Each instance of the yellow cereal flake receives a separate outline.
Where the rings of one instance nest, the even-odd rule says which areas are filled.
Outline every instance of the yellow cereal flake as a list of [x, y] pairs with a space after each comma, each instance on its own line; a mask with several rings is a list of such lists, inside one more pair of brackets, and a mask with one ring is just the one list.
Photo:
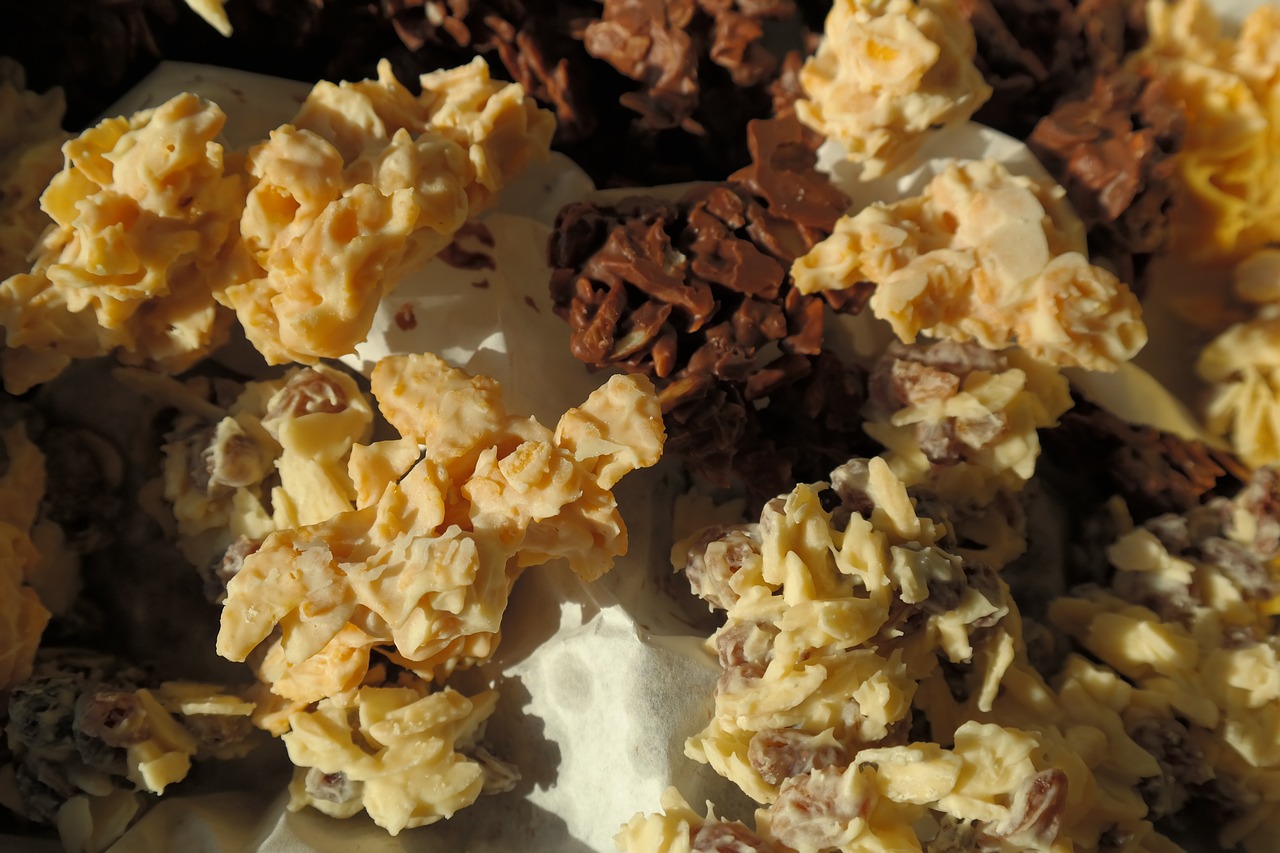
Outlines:
[[966, 121], [992, 94], [974, 63], [976, 44], [973, 30], [955, 0], [838, 0], [826, 17], [823, 39], [815, 55], [806, 61], [799, 76], [806, 97], [796, 102], [797, 115], [804, 123], [843, 144], [850, 158], [863, 164], [862, 177], [874, 178], [908, 160], [932, 130]]
[[889, 322], [898, 338], [910, 344], [921, 334], [961, 342], [972, 341], [998, 351], [1016, 344], [1035, 358], [1057, 365], [1109, 371], [1138, 352], [1148, 339], [1139, 304], [1129, 288], [1105, 270], [1087, 262], [1081, 236], [1068, 226], [1060, 210], [1061, 188], [1046, 189], [1030, 179], [1012, 176], [999, 162], [986, 160], [951, 164], [928, 184], [922, 194], [890, 204], [874, 203], [854, 216], [839, 219], [832, 235], [796, 261], [792, 269], [798, 288], [805, 293], [844, 289], [868, 280], [876, 285], [869, 304], [876, 316]]

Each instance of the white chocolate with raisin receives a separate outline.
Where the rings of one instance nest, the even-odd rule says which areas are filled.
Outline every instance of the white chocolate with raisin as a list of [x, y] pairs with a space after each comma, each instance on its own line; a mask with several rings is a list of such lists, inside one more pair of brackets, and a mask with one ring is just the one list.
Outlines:
[[[497, 384], [486, 377], [469, 377], [432, 355], [384, 358], [373, 371], [372, 386], [383, 415], [404, 437], [353, 448], [350, 465], [357, 507], [320, 523], [272, 533], [229, 582], [217, 650], [225, 657], [243, 661], [257, 645], [268, 643], [260, 677], [271, 675], [273, 691], [293, 701], [312, 702], [362, 681], [371, 647], [378, 646], [393, 660], [431, 681], [492, 655], [511, 587], [523, 568], [563, 556], [580, 576], [591, 579], [605, 572], [626, 546], [625, 529], [605, 482], [613, 482], [631, 466], [656, 462], [664, 435], [656, 398], [647, 379], [615, 376], [581, 407], [566, 414], [557, 432], [505, 412]], [[336, 668], [315, 665], [316, 658], [343, 664]], [[335, 682], [325, 670], [342, 673]]]

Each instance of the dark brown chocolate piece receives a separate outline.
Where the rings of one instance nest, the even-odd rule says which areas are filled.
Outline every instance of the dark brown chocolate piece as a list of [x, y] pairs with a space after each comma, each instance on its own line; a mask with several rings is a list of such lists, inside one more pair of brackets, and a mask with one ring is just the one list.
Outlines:
[[973, 25], [977, 43], [976, 64], [993, 91], [992, 97], [976, 114], [974, 119], [1024, 140], [1040, 118], [1048, 114], [1062, 97], [1087, 90], [1094, 76], [1118, 69], [1123, 56], [1141, 46], [1146, 39], [1143, 0], [960, 0], [961, 9]]
[[1180, 148], [1185, 131], [1185, 113], [1168, 99], [1166, 81], [1126, 70], [1095, 78], [1089, 94], [1061, 101], [1052, 113], [1038, 123], [1028, 142], [1035, 154], [1064, 188], [1087, 229], [1091, 259], [1111, 268], [1116, 275], [1140, 293], [1142, 271], [1152, 255], [1166, 247], [1169, 234], [1168, 222], [1173, 200], [1174, 156]]
[[[560, 214], [549, 247], [552, 297], [557, 311], [572, 326], [571, 349], [577, 358], [596, 367], [616, 366], [654, 377], [668, 422], [668, 451], [683, 455], [691, 467], [717, 485], [726, 485], [735, 471], [757, 497], [770, 497], [801, 476], [818, 480], [864, 443], [858, 413], [864, 397], [863, 378], [823, 351], [824, 301], [793, 289], [788, 271], [793, 261], [827, 235], [848, 202], [814, 170], [814, 141], [794, 119], [753, 122], [748, 133], [758, 161], [729, 182], [696, 186], [676, 202], [634, 196], [608, 208], [584, 203], [567, 206]], [[839, 301], [833, 307], [857, 311], [860, 303]]]
[[1234, 494], [1249, 476], [1246, 468], [1230, 454], [1147, 426], [1128, 423], [1086, 401], [1078, 401], [1074, 408], [1063, 416], [1058, 427], [1040, 431], [1042, 443], [1050, 460], [1079, 479], [1084, 488], [1102, 486], [1108, 494], [1121, 494], [1135, 519], [1141, 521], [1163, 513], [1188, 511], [1215, 496]]

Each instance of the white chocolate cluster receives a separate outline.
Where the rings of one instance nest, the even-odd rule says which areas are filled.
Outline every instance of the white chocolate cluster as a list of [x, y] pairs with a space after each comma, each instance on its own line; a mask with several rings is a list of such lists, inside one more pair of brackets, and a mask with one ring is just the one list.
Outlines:
[[[224, 341], [233, 309], [250, 340], [270, 363], [309, 362], [350, 353], [369, 331], [377, 304], [407, 270], [445, 248], [466, 220], [486, 208], [532, 159], [547, 154], [554, 122], [518, 85], [492, 81], [483, 61], [422, 76], [422, 95], [412, 96], [382, 63], [377, 81], [317, 85], [294, 120], [244, 155], [224, 150], [218, 139], [226, 118], [218, 106], [187, 92], [131, 118], [110, 118], [63, 145], [66, 162], [39, 199], [51, 222], [29, 268], [0, 283], [0, 325], [5, 330], [4, 381], [11, 393], [19, 393], [58, 375], [72, 360], [118, 352], [121, 360], [173, 372], [183, 371]], [[24, 183], [14, 191], [14, 205], [25, 197]], [[19, 120], [35, 107], [22, 100]], [[40, 174], [40, 162], [31, 162], [30, 175]]]
[[995, 160], [953, 163], [929, 182], [922, 194], [889, 204], [877, 203], [838, 221], [833, 234], [795, 262], [792, 271], [797, 287], [804, 293], [846, 289], [864, 281], [876, 284], [869, 304], [876, 317], [887, 320], [900, 340], [912, 343], [920, 334], [963, 342], [972, 341], [996, 351], [1016, 344], [1033, 357], [1055, 365], [1109, 371], [1138, 352], [1148, 339], [1138, 302], [1130, 289], [1105, 270], [1088, 262], [1080, 235], [1068, 225], [1061, 208], [1061, 188], [1046, 188], [1031, 179], [1013, 176]]
[[[983, 849], [1061, 851], [1098, 848], [1104, 836], [1130, 838], [1130, 850], [1165, 851], [1173, 849], [1152, 827], [1137, 784], [1162, 772], [1159, 762], [1129, 735], [1123, 716], [1135, 691], [1114, 673], [1072, 655], [1052, 686], [1028, 662], [1020, 615], [999, 576], [953, 555], [947, 526], [918, 514], [904, 486], [882, 459], [854, 460], [833, 474], [832, 487], [842, 505], [833, 512], [824, 509], [817, 487], [803, 486], [766, 507], [759, 524], [691, 538], [688, 545], [703, 558], [694, 590], [728, 603], [726, 623], [709, 642], [723, 667], [712, 722], [687, 742], [687, 753], [733, 781], [759, 803], [755, 831], [694, 814], [673, 791], [664, 798], [665, 814], [635, 817], [615, 839], [621, 851], [715, 850], [710, 839], [733, 839], [743, 849], [782, 852], [952, 849], [944, 845], [983, 844]], [[933, 741], [910, 742], [909, 731], [929, 731]], [[732, 540], [735, 546], [716, 552], [708, 545]]]
[[[350, 446], [347, 464], [353, 504], [320, 522], [276, 529], [248, 554], [228, 582], [217, 651], [232, 660], [251, 659], [259, 678], [272, 692], [257, 708], [255, 723], [283, 736], [300, 771], [294, 783], [293, 808], [309, 804], [340, 817], [364, 810], [391, 832], [435, 821], [474, 801], [482, 788], [497, 790], [513, 772], [480, 752], [465, 758], [497, 696], [488, 693], [469, 698], [438, 684], [456, 669], [487, 660], [494, 653], [512, 586], [525, 568], [561, 558], [583, 579], [596, 579], [626, 550], [626, 530], [609, 489], [627, 472], [656, 463], [665, 437], [657, 396], [644, 378], [616, 376], [562, 417], [555, 431], [505, 411], [496, 381], [468, 375], [426, 354], [384, 358], [373, 370], [371, 382], [380, 412], [401, 438]], [[399, 685], [387, 685], [388, 662], [404, 670]]]
[[338, 84], [318, 83], [293, 121], [249, 152], [247, 168], [253, 182], [240, 226], [242, 245], [253, 265], [216, 294], [219, 301], [235, 310], [250, 340], [270, 363], [314, 363], [318, 357], [337, 357], [352, 352], [369, 331], [379, 299], [395, 287], [404, 272], [444, 249], [467, 219], [487, 208], [498, 191], [548, 150], [554, 122], [518, 85], [492, 81], [482, 58], [467, 65], [421, 76], [422, 93], [416, 97], [396, 80], [387, 61], [380, 62], [377, 80]]
[[294, 712], [289, 719], [290, 731], [282, 736], [296, 770], [290, 788], [290, 811], [309, 806], [333, 817], [346, 818], [363, 811], [391, 834], [451, 817], [457, 810], [473, 804], [480, 794], [501, 791], [510, 779], [477, 748], [485, 723], [496, 707], [497, 693], [488, 690], [469, 698], [448, 687], [432, 693], [420, 682], [413, 686], [366, 687], [359, 690], [350, 706], [325, 699], [312, 709]]
[[1280, 50], [1280, 11], [1273, 5], [1261, 4], [1246, 17], [1236, 38], [1223, 35], [1221, 24], [1204, 0], [1153, 0], [1146, 6], [1149, 40], [1136, 59], [1168, 80], [1168, 96], [1182, 103], [1187, 112], [1186, 136], [1174, 160], [1179, 193], [1171, 219], [1174, 250], [1181, 256], [1204, 260], [1238, 260], [1280, 237]]
[[974, 64], [976, 42], [972, 28], [955, 0], [836, 0], [825, 20], [823, 39], [816, 53], [804, 64], [799, 77], [806, 98], [797, 101], [796, 114], [804, 123], [843, 144], [850, 159], [863, 164], [862, 177], [874, 178], [908, 160], [928, 134], [944, 126], [965, 122], [991, 96], [991, 90]]
[[41, 196], [41, 206], [55, 224], [41, 239], [31, 273], [11, 276], [0, 285], [0, 324], [5, 329], [4, 379], [7, 390], [16, 394], [56, 376], [74, 359], [93, 357], [117, 350], [126, 362], [152, 364], [173, 372], [187, 368], [221, 340], [224, 328], [210, 294], [226, 243], [234, 236], [243, 205], [243, 181], [232, 173], [217, 138], [226, 118], [219, 107], [186, 92], [157, 107], [130, 118], [110, 118], [63, 145], [66, 163]]
[[1107, 552], [1116, 573], [1106, 587], [1088, 588], [1051, 604], [1052, 622], [1133, 686], [1122, 713], [1126, 729], [1140, 739], [1142, 730], [1165, 734], [1151, 739], [1151, 751], [1161, 760], [1165, 801], [1174, 809], [1186, 800], [1191, 784], [1211, 784], [1228, 804], [1230, 817], [1218, 835], [1225, 848], [1245, 840], [1254, 845], [1274, 838], [1271, 827], [1280, 815], [1280, 641], [1274, 631], [1275, 616], [1280, 613], [1280, 576], [1274, 567], [1280, 544], [1274, 509], [1277, 480], [1274, 470], [1262, 468], [1234, 501], [1217, 498], [1183, 516], [1161, 516], [1121, 535]]

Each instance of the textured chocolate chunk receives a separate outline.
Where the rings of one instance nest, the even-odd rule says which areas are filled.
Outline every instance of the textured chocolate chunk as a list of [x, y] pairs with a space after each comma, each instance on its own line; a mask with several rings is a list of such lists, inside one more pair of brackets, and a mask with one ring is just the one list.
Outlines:
[[[590, 365], [642, 372], [656, 380], [669, 431], [668, 450], [683, 455], [692, 468], [718, 485], [726, 485], [735, 471], [757, 497], [768, 497], [799, 477], [819, 478], [863, 444], [859, 413], [864, 394], [863, 377], [823, 350], [824, 301], [793, 289], [788, 270], [792, 262], [828, 233], [847, 203], [814, 169], [814, 142], [793, 119], [753, 122], [748, 133], [757, 161], [728, 182], [695, 186], [676, 202], [634, 196], [608, 208], [580, 202], [562, 210], [549, 245], [552, 296], [558, 314], [570, 323], [573, 355]], [[862, 304], [840, 299], [833, 307], [853, 311]]]
[[1048, 455], [1061, 469], [1068, 471], [1082, 483], [1102, 488], [1109, 494], [1121, 494], [1135, 519], [1141, 521], [1163, 513], [1186, 512], [1213, 496], [1234, 494], [1248, 476], [1247, 470], [1231, 454], [1146, 426], [1128, 423], [1086, 401], [1078, 401], [1074, 408], [1061, 418], [1059, 426], [1039, 433]]
[[1085, 95], [1065, 99], [1035, 127], [1028, 141], [1035, 154], [1064, 188], [1087, 229], [1091, 259], [1107, 266], [1141, 295], [1142, 269], [1153, 254], [1166, 248], [1169, 236], [1168, 221], [1173, 201], [1173, 157], [1180, 148], [1185, 131], [1185, 114], [1168, 98], [1165, 81], [1125, 70], [1094, 78], [1092, 89]]
[[973, 26], [977, 42], [976, 64], [993, 91], [991, 99], [975, 114], [975, 120], [1020, 138], [1026, 138], [1040, 118], [1048, 114], [1063, 96], [1087, 90], [1094, 76], [1115, 71], [1124, 55], [1140, 47], [1146, 37], [1143, 0], [959, 0], [961, 8]]

